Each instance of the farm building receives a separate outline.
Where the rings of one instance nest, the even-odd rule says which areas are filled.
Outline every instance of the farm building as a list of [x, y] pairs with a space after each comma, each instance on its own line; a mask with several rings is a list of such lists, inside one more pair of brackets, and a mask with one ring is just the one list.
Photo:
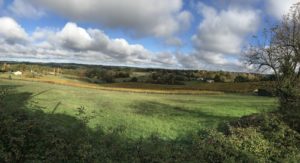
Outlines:
[[201, 78], [197, 78], [197, 81], [204, 81], [204, 78], [200, 77]]
[[21, 71], [17, 71], [12, 73], [17, 76], [23, 75], [22, 74], [22, 72]]
[[207, 83], [214, 83], [216, 81], [212, 80], [206, 80]]

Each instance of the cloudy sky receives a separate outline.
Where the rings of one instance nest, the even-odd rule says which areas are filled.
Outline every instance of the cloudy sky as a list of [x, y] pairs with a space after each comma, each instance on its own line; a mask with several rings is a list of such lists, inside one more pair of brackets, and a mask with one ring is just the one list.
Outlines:
[[282, 16], [287, 12], [291, 5], [300, 0], [176, 0], [45, 0], [0, 0], [0, 60], [48, 62], [67, 62], [93, 64], [116, 65], [186, 69], [199, 69], [241, 71], [248, 71], [247, 66], [243, 64], [241, 50], [248, 45], [253, 35], [257, 35], [261, 29], [267, 26], [267, 24], [279, 22]]

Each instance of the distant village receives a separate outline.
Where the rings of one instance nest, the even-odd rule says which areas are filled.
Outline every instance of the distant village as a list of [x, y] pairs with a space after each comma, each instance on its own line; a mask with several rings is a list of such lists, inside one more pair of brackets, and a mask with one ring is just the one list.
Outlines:
[[18, 77], [27, 78], [37, 78], [46, 75], [60, 76], [64, 75], [76, 76], [78, 77], [94, 83], [128, 82], [136, 82], [157, 84], [180, 85], [185, 84], [185, 82], [193, 81], [209, 83], [230, 82], [246, 82], [265, 81], [272, 80], [272, 76], [259, 74], [231, 72], [217, 71], [195, 70], [174, 70], [158, 69], [154, 69], [123, 67], [118, 67], [94, 65], [58, 64], [53, 65], [51, 64], [17, 63], [0, 63], [2, 73], [11, 74], [9, 75]]
[[[4, 63], [1, 68], [1, 72], [5, 72], [11, 75], [18, 76], [23, 77], [21, 76], [33, 77], [37, 77], [45, 75], [55, 75], [53, 76], [61, 75], [62, 73], [62, 69], [60, 68], [54, 68], [42, 69], [35, 67], [35, 69], [40, 69], [40, 71], [38, 72], [32, 68], [30, 68], [30, 70], [27, 69], [28, 66], [13, 66], [9, 64], [5, 63]], [[34, 66], [30, 66], [32, 67]]]

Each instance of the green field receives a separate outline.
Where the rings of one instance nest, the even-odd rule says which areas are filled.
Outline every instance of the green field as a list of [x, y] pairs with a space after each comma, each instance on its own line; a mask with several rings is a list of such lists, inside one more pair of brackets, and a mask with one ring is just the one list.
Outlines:
[[36, 82], [9, 80], [0, 80], [0, 84], [13, 86], [19, 97], [14, 97], [9, 101], [9, 105], [16, 105], [18, 100], [29, 99], [26, 105], [31, 105], [38, 106], [47, 113], [61, 113], [76, 116], [77, 112], [77, 108], [83, 106], [86, 110], [88, 115], [95, 116], [90, 120], [89, 125], [92, 129], [99, 125], [106, 131], [110, 130], [117, 127], [121, 127], [125, 128], [125, 137], [132, 138], [147, 137], [154, 133], [166, 139], [171, 139], [188, 134], [188, 133], [207, 128], [216, 128], [220, 122], [238, 118], [244, 115], [260, 112], [269, 111], [277, 107], [276, 100], [273, 98], [234, 94], [223, 94], [209, 95], [205, 94], [195, 95], [175, 95], [136, 93], [98, 90], [94, 89], [75, 87]]

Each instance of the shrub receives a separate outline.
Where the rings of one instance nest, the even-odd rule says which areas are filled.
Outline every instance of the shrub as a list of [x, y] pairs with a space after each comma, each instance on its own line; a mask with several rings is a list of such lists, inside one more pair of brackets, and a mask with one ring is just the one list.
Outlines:
[[259, 96], [274, 96], [274, 93], [272, 91], [265, 89], [258, 89], [257, 94]]
[[130, 82], [138, 82], [138, 78], [136, 77], [132, 77], [130, 80]]
[[246, 77], [240, 75], [236, 76], [236, 78], [234, 80], [234, 82], [238, 82], [236, 83], [241, 82], [249, 82], [250, 80]]

